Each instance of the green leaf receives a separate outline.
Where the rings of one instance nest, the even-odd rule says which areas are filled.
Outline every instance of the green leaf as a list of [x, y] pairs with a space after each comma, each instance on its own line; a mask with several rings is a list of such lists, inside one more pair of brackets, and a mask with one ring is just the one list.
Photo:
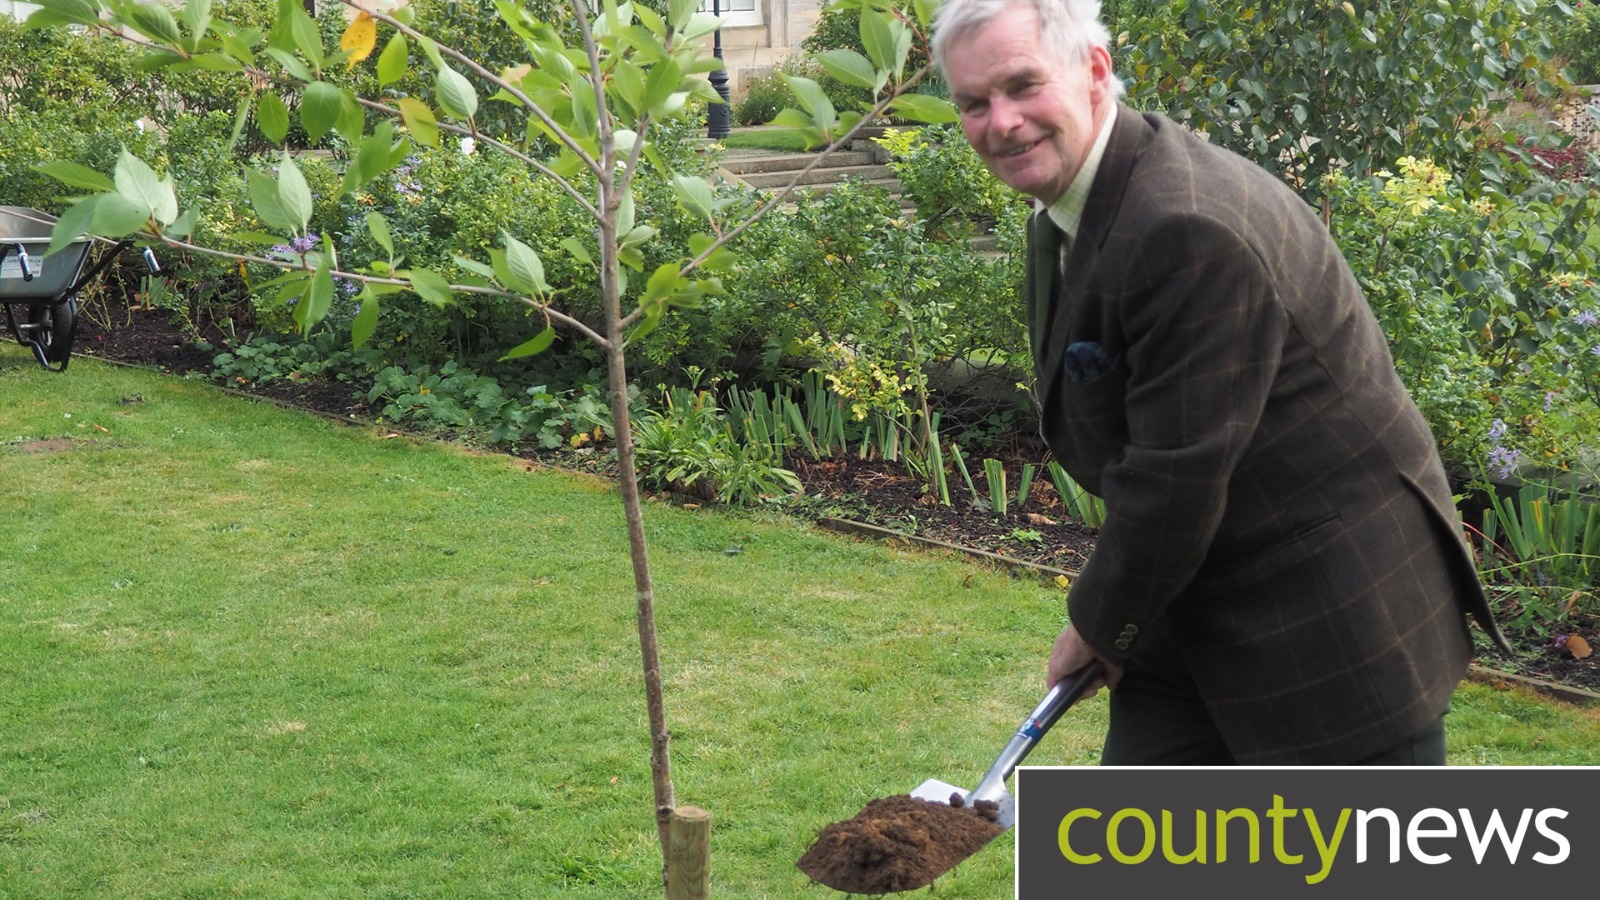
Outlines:
[[646, 242], [658, 233], [658, 229], [648, 225], [638, 225], [621, 238], [619, 243], [623, 247], [633, 247]]
[[28, 17], [27, 24], [29, 28], [51, 27], [68, 24], [93, 25], [100, 21], [98, 5], [82, 0], [38, 0], [37, 5], [41, 8]]
[[99, 192], [111, 193], [117, 190], [114, 181], [103, 174], [87, 167], [70, 161], [61, 160], [35, 165], [34, 170], [73, 187]]
[[689, 214], [698, 218], [710, 220], [713, 214], [714, 206], [712, 188], [706, 180], [698, 176], [677, 175], [673, 177], [673, 185], [680, 207]]
[[769, 124], [790, 128], [797, 128], [808, 129], [813, 127], [812, 120], [808, 114], [792, 108], [785, 108], [778, 113]]
[[441, 69], [447, 67], [438, 49], [435, 41], [424, 35], [419, 35], [417, 41], [418, 44], [428, 57], [435, 69]]
[[567, 237], [560, 242], [560, 246], [567, 250], [576, 260], [585, 265], [594, 266], [593, 258], [581, 241], [574, 237]]
[[375, 330], [379, 315], [379, 296], [368, 287], [364, 285], [362, 291], [355, 297], [358, 305], [356, 316], [352, 324], [352, 344], [354, 349], [359, 349], [369, 340]]
[[190, 50], [205, 35], [210, 26], [212, 7], [212, 0], [186, 0], [182, 13], [182, 17], [190, 35]]
[[353, 94], [346, 89], [340, 89], [342, 101], [341, 111], [334, 125], [334, 129], [348, 144], [355, 145], [361, 140], [366, 123], [366, 115]]
[[98, 195], [98, 202], [94, 208], [90, 230], [105, 237], [118, 238], [137, 232], [145, 227], [150, 217], [149, 210], [132, 200], [120, 194]]
[[495, 6], [498, 14], [503, 22], [515, 33], [526, 41], [532, 41], [538, 39], [533, 27], [535, 22], [527, 12], [519, 5], [508, 0], [495, 0]]
[[575, 133], [579, 136], [594, 138], [598, 135], [598, 117], [595, 98], [587, 83], [580, 80], [575, 84], [571, 104]]
[[270, 228], [285, 232], [293, 231], [297, 227], [282, 204], [277, 181], [252, 169], [246, 172], [253, 207], [258, 217]]
[[295, 309], [295, 319], [300, 324], [302, 334], [307, 334], [324, 319], [331, 307], [335, 291], [331, 265], [326, 264], [319, 267], [312, 277], [309, 290]]
[[438, 71], [436, 79], [437, 99], [442, 109], [456, 119], [469, 120], [475, 116], [478, 106], [478, 99], [476, 91], [468, 79], [462, 74], [447, 66], [441, 66]]
[[423, 101], [410, 97], [403, 97], [396, 101], [401, 113], [402, 119], [416, 141], [424, 146], [437, 147], [439, 143], [439, 135], [437, 122], [431, 109]]
[[649, 277], [644, 294], [640, 300], [640, 307], [648, 306], [653, 302], [663, 300], [678, 290], [687, 280], [679, 276], [678, 264], [669, 262], [659, 265]]
[[289, 125], [289, 113], [286, 105], [277, 94], [269, 92], [261, 95], [257, 105], [257, 115], [258, 125], [263, 135], [274, 144], [282, 143], [286, 137]]
[[361, 140], [354, 160], [348, 165], [342, 191], [349, 192], [361, 188], [391, 167], [393, 159], [393, 122], [385, 118], [376, 125], [372, 133]]
[[324, 60], [319, 29], [304, 7], [298, 3], [290, 6], [292, 10], [290, 21], [290, 28], [295, 46], [303, 57], [319, 70]]
[[181, 239], [187, 238], [193, 231], [198, 217], [198, 210], [192, 207], [174, 221], [166, 225], [164, 233], [169, 237]]
[[525, 292], [549, 293], [551, 287], [546, 283], [542, 261], [534, 250], [508, 233], [502, 231], [502, 237], [505, 244], [507, 267], [519, 284], [529, 286], [521, 289]]
[[535, 355], [547, 349], [553, 344], [556, 334], [553, 328], [548, 325], [533, 338], [513, 348], [500, 358], [501, 362]]
[[333, 126], [343, 110], [345, 98], [343, 92], [338, 88], [326, 82], [318, 81], [307, 86], [303, 92], [299, 110], [300, 118], [309, 138], [313, 142], [320, 140]]
[[298, 81], [307, 82], [314, 81], [316, 77], [312, 70], [290, 52], [276, 47], [269, 47], [265, 52], [281, 65], [290, 76]]
[[675, 31], [682, 31], [693, 16], [700, 5], [701, 0], [670, 0], [667, 20], [670, 27]]
[[836, 48], [820, 55], [816, 59], [828, 73], [841, 82], [858, 87], [876, 90], [879, 86], [877, 72], [870, 61], [865, 57], [853, 50], [845, 48]]
[[863, 10], [860, 15], [859, 28], [862, 43], [868, 57], [877, 69], [897, 70], [895, 62], [897, 39], [893, 25], [897, 20], [887, 13], [870, 10]]
[[76, 203], [67, 209], [58, 219], [52, 229], [51, 238], [46, 255], [54, 254], [67, 246], [90, 230], [93, 224], [96, 208], [104, 198], [114, 194], [103, 194], [87, 198]]
[[721, 24], [721, 19], [708, 12], [699, 12], [692, 16], [682, 31], [682, 40], [691, 41], [710, 34], [717, 30]]
[[[277, 235], [252, 231], [233, 232], [228, 236], [232, 240], [265, 246], [287, 243], [286, 239]], [[275, 189], [275, 184], [270, 181], [266, 182]]]
[[[730, 270], [738, 261], [738, 256], [723, 245], [714, 250], [699, 266], [697, 270], [710, 272]], [[713, 245], [717, 239], [711, 234], [697, 233], [690, 236], [688, 243], [692, 256], [697, 258]]]
[[682, 78], [681, 68], [673, 59], [666, 59], [651, 67], [646, 82], [643, 103], [644, 109], [653, 114], [663, 111], [671, 98], [677, 91], [678, 85]]
[[291, 227], [297, 231], [305, 228], [309, 222], [313, 211], [313, 203], [308, 184], [297, 166], [287, 152], [284, 152], [279, 167], [278, 192], [283, 211], [291, 223]]
[[117, 192], [135, 205], [146, 211], [145, 219], [153, 216], [164, 225], [174, 220], [178, 213], [176, 198], [171, 180], [162, 181], [147, 164], [123, 149], [114, 170], [114, 180]]
[[612, 97], [616, 104], [631, 113], [626, 121], [631, 121], [646, 109], [644, 103], [646, 90], [644, 72], [637, 66], [625, 62], [616, 66], [611, 75]]
[[621, 197], [618, 205], [615, 225], [617, 234], [625, 234], [633, 229], [635, 218], [635, 202], [631, 189]]
[[458, 254], [453, 254], [452, 259], [458, 266], [484, 279], [486, 285], [493, 282], [496, 277], [493, 269], [476, 260], [469, 259]]
[[404, 34], [396, 33], [389, 41], [381, 52], [377, 62], [377, 73], [380, 88], [399, 81], [406, 73], [408, 62], [408, 47]]
[[185, 71], [189, 69], [196, 69], [223, 72], [235, 72], [243, 70], [243, 64], [233, 57], [219, 53], [206, 53], [191, 56], [184, 64], [175, 67], [175, 71]]
[[386, 252], [390, 256], [394, 256], [394, 249], [390, 232], [386, 219], [379, 212], [369, 212], [363, 217], [369, 233], [373, 238]]
[[407, 274], [414, 292], [423, 300], [437, 307], [443, 308], [453, 303], [449, 282], [439, 274], [427, 269], [412, 269]]
[[172, 46], [182, 46], [182, 35], [175, 19], [168, 8], [162, 3], [135, 4], [126, 10], [126, 21], [139, 33], [155, 41]]
[[953, 104], [948, 101], [931, 95], [919, 94], [901, 94], [892, 101], [888, 109], [892, 115], [928, 124], [940, 124], [959, 122], [959, 112]]
[[805, 111], [809, 113], [813, 124], [826, 132], [832, 127], [836, 118], [835, 108], [817, 82], [811, 79], [784, 74], [784, 79], [789, 85]]

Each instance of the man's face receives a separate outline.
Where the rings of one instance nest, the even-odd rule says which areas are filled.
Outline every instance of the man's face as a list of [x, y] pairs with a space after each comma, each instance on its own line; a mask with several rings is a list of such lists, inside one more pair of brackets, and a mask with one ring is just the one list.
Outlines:
[[1032, 10], [1018, 5], [971, 32], [955, 36], [946, 50], [945, 67], [954, 102], [960, 111], [965, 136], [987, 167], [1005, 184], [1050, 204], [1063, 195], [1093, 146], [1099, 124], [1108, 112], [1110, 60], [1103, 48], [1096, 48], [1085, 60], [1064, 66], [1041, 47], [1038, 20]]

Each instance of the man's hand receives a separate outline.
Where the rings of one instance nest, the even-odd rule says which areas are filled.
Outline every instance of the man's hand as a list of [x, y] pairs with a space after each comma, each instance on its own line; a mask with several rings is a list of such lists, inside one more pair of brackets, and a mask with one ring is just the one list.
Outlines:
[[[1047, 671], [1047, 688], [1087, 665], [1097, 657], [1096, 653], [1077, 631], [1075, 627], [1069, 624], [1059, 634], [1050, 653]], [[1107, 663], [1106, 676], [1092, 684], [1083, 696], [1087, 698], [1095, 695], [1102, 684], [1114, 689], [1122, 674], [1122, 668]]]

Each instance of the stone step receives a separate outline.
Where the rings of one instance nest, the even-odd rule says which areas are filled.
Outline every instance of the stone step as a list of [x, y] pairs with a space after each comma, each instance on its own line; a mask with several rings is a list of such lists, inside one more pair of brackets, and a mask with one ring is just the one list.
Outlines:
[[[804, 185], [832, 184], [849, 176], [892, 185], [892, 189], [898, 190], [898, 182], [890, 169], [882, 165], [857, 165], [855, 166], [829, 167], [820, 166], [803, 175], [798, 183]], [[754, 173], [740, 176], [745, 183], [756, 188], [778, 188], [787, 185], [796, 177], [797, 170]]]
[[[796, 203], [801, 192], [807, 193], [814, 198], [819, 198], [827, 195], [837, 186], [838, 182], [827, 182], [814, 184], [801, 185], [785, 199], [784, 206], [791, 206]], [[899, 191], [899, 181], [891, 180], [874, 180], [869, 182], [893, 193]], [[763, 193], [774, 193], [778, 188], [763, 189]]]
[[[800, 170], [815, 161], [815, 154], [775, 154], [766, 156], [723, 157], [722, 168], [735, 175], [743, 175]], [[834, 153], [820, 163], [818, 168], [838, 168], [871, 165], [876, 161], [869, 151], [840, 151]]]

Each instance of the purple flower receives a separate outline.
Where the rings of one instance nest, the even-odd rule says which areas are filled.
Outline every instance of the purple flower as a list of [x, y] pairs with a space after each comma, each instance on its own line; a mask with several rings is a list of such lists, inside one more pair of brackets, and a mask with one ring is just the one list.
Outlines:
[[1577, 324], [1584, 326], [1593, 326], [1600, 322], [1600, 316], [1592, 311], [1585, 310], [1574, 314], [1574, 319]]
[[293, 251], [299, 254], [304, 254], [311, 251], [320, 242], [321, 238], [319, 234], [311, 234], [304, 237], [297, 237], [292, 240], [291, 245]]
[[1501, 478], [1509, 478], [1514, 472], [1521, 454], [1521, 450], [1511, 449], [1500, 446], [1496, 446], [1490, 451], [1488, 459], [1489, 465], [1495, 468]]
[[1557, 395], [1555, 391], [1547, 391], [1544, 398], [1543, 411], [1548, 412], [1552, 410]]
[[1506, 432], [1506, 425], [1502, 419], [1495, 418], [1488, 433], [1489, 439], [1497, 442], [1502, 439]]
[[1600, 345], [1596, 345], [1591, 347], [1589, 352], [1593, 355], [1600, 356]]

